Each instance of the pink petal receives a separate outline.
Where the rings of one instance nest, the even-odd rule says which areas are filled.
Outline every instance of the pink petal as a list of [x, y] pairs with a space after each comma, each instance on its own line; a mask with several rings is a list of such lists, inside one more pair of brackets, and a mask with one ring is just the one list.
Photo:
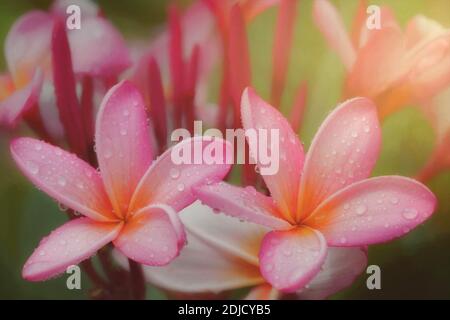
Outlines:
[[[232, 149], [230, 144], [223, 140], [216, 138], [212, 139], [200, 137], [193, 138], [184, 140], [168, 150], [159, 157], [152, 165], [145, 174], [137, 187], [130, 204], [130, 211], [144, 207], [152, 203], [159, 203], [166, 204], [178, 211], [190, 204], [195, 200], [192, 187], [207, 183], [212, 183], [220, 181], [224, 178], [230, 169], [230, 155], [232, 155]], [[201, 159], [201, 154], [205, 154], [209, 150], [222, 150], [222, 154], [217, 164], [213, 163], [209, 164]], [[172, 157], [184, 152], [188, 152], [193, 156], [189, 164], [183, 163], [179, 164], [175, 162]]]
[[436, 198], [432, 192], [419, 182], [408, 178], [393, 176], [386, 176], [364, 180], [349, 186], [327, 199], [304, 223], [321, 231], [327, 240], [329, 246], [360, 246], [388, 241], [403, 235], [422, 223], [433, 213], [436, 207]]
[[281, 218], [275, 205], [272, 199], [258, 192], [252, 187], [241, 188], [222, 182], [219, 183], [201, 186], [194, 189], [197, 197], [204, 203], [217, 210], [223, 211], [227, 215], [258, 224], [274, 229], [285, 229], [290, 227], [289, 223]]
[[242, 288], [264, 282], [259, 272], [257, 256], [261, 239], [265, 233], [266, 229], [254, 224], [240, 222], [236, 219], [222, 215], [214, 214], [212, 209], [197, 202], [180, 212], [180, 217], [186, 228], [188, 241], [186, 246], [182, 251], [179, 257], [167, 266], [163, 267], [148, 267], [144, 269], [147, 280], [157, 286], [167, 290], [190, 293], [216, 292]]
[[98, 250], [116, 238], [122, 226], [122, 223], [103, 223], [95, 222], [87, 218], [80, 218], [68, 222], [54, 231], [47, 237], [43, 239], [38, 247], [27, 261], [23, 269], [22, 274], [23, 278], [30, 281], [41, 281], [55, 276], [65, 271], [67, 267], [77, 264], [93, 255]]
[[254, 18], [268, 9], [279, 4], [281, 0], [247, 0], [242, 3], [244, 13], [247, 20], [250, 20]]
[[355, 50], [352, 44], [351, 40], [340, 15], [334, 6], [327, 0], [314, 0], [313, 9], [313, 15], [314, 21], [332, 49], [336, 51], [347, 69], [349, 69], [353, 66], [355, 59]]
[[365, 269], [367, 265], [367, 253], [365, 249], [361, 248], [329, 248], [327, 258], [326, 258], [321, 270], [307, 286], [297, 293], [297, 297], [302, 300], [321, 300], [350, 286]]
[[4, 100], [0, 102], [0, 124], [9, 127], [15, 127], [20, 120], [23, 115], [32, 108], [36, 106], [41, 90], [43, 81], [43, 77], [42, 72], [38, 69], [35, 73], [31, 82], [27, 85], [21, 89], [14, 92], [8, 97]]
[[73, 60], [74, 72], [78, 74], [87, 74], [96, 77], [101, 77], [116, 76], [129, 67], [131, 63], [129, 53], [124, 40], [122, 36], [109, 21], [100, 17], [88, 17], [82, 20], [82, 28], [79, 30], [69, 30], [68, 34]]
[[331, 113], [321, 126], [312, 143], [305, 162], [304, 172], [299, 195], [299, 218], [304, 218], [309, 214], [324, 200], [332, 194], [348, 185], [368, 177], [376, 162], [379, 152], [381, 141], [381, 136], [376, 106], [369, 100], [365, 98], [355, 98], [345, 102]]
[[107, 196], [104, 190], [101, 178], [97, 171], [89, 165], [75, 156], [59, 148], [43, 142], [30, 138], [18, 138], [11, 143], [11, 150], [12, 156], [16, 163], [24, 174], [27, 177], [39, 188], [64, 205], [87, 216], [92, 219], [99, 221], [110, 221], [115, 219]]
[[[253, 144], [250, 138], [248, 139], [251, 156], [255, 157], [259, 153], [267, 154], [270, 149], [274, 141], [270, 141], [270, 137], [277, 131], [279, 135], [279, 139], [274, 142], [279, 142], [279, 155], [275, 155], [279, 160], [279, 166], [277, 171], [272, 175], [263, 175], [263, 178], [271, 194], [285, 219], [291, 220], [297, 208], [297, 196], [299, 183], [304, 160], [303, 147], [295, 133], [293, 131], [290, 124], [279, 111], [274, 108], [261, 99], [251, 88], [247, 88], [243, 93], [241, 107], [243, 127], [247, 130], [256, 130], [258, 133], [258, 145]], [[262, 174], [267, 164], [263, 164], [258, 156], [258, 165]], [[263, 141], [263, 137], [266, 137], [266, 142]], [[263, 149], [267, 146], [269, 149]]]
[[374, 97], [385, 90], [402, 76], [400, 72], [399, 64], [404, 58], [405, 50], [403, 34], [399, 28], [395, 27], [386, 27], [371, 34], [367, 42], [359, 51], [355, 62], [347, 77], [345, 91], [346, 97], [362, 96], [369, 97]]
[[165, 265], [178, 256], [180, 250], [185, 244], [186, 238], [183, 227], [175, 211], [170, 207], [163, 205], [153, 205], [142, 209], [128, 220], [119, 236], [114, 241], [114, 245], [125, 255], [131, 259], [146, 265], [157, 266]]
[[147, 124], [147, 117], [143, 100], [138, 90], [130, 82], [124, 81], [111, 88], [104, 98], [97, 116], [96, 127], [96, 150], [101, 173], [107, 191], [117, 213], [124, 216], [127, 212], [130, 199], [138, 183], [152, 162], [152, 156], [149, 131]]
[[51, 15], [42, 11], [32, 11], [18, 18], [10, 30], [5, 41], [5, 55], [9, 70], [13, 76], [16, 84], [22, 85], [25, 79], [33, 74], [35, 68], [40, 67], [44, 68], [50, 66], [50, 46], [52, 29], [53, 23]]
[[319, 271], [327, 255], [327, 247], [325, 239], [321, 233], [313, 229], [305, 227], [299, 227], [286, 231], [273, 231], [269, 233], [264, 237], [259, 255], [260, 261], [260, 269], [263, 276], [272, 286], [281, 291], [286, 292], [294, 292], [308, 283], [314, 278]]
[[450, 82], [450, 34], [445, 34], [437, 36], [414, 49], [409, 58], [405, 59], [404, 66], [408, 73], [408, 79], [412, 87], [412, 91], [416, 99], [422, 100], [429, 99], [443, 90], [447, 88]]

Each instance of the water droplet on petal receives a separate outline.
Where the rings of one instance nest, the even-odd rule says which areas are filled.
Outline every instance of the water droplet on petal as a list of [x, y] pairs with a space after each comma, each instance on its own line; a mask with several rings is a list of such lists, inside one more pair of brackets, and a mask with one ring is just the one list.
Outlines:
[[127, 134], [127, 130], [123, 128], [120, 130], [120, 134], [123, 136], [126, 136]]
[[363, 129], [365, 133], [369, 133], [370, 131], [370, 127], [368, 126], [364, 126], [364, 129]]
[[358, 133], [355, 131], [354, 130], [351, 134], [351, 135], [353, 138], [357, 138], [358, 137]]
[[400, 203], [399, 202], [399, 199], [395, 197], [394, 197], [390, 199], [390, 202], [395, 205], [396, 204]]
[[60, 186], [62, 187], [66, 186], [66, 182], [67, 183], [65, 178], [61, 176], [59, 178], [58, 176], [58, 181], [57, 181]]
[[356, 210], [356, 214], [358, 215], [362, 215], [367, 211], [367, 207], [364, 205], [360, 205], [358, 206], [357, 206]]
[[184, 191], [185, 187], [183, 183], [180, 183], [179, 185], [178, 183], [177, 190], [181, 192]]
[[407, 208], [403, 210], [403, 217], [408, 220], [412, 220], [418, 217], [418, 211], [416, 209], [412, 208]]
[[340, 242], [342, 244], [346, 244], [347, 243], [347, 239], [345, 237], [341, 237]]
[[108, 151], [105, 151], [104, 156], [105, 159], [110, 159], [112, 156], [112, 152], [110, 150], [106, 150]]
[[173, 168], [170, 170], [170, 174], [171, 178], [175, 179], [179, 178], [180, 174], [180, 172], [177, 168]]

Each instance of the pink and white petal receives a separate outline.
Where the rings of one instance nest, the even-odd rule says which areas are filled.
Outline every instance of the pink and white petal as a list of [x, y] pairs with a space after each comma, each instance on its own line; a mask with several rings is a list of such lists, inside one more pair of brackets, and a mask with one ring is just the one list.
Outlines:
[[443, 26], [436, 21], [426, 17], [422, 15], [417, 15], [410, 20], [407, 25], [405, 30], [406, 44], [408, 49], [411, 49], [416, 46], [421, 44], [425, 41], [430, 40], [437, 36], [444, 34], [446, 30]]
[[296, 294], [297, 298], [303, 300], [322, 300], [350, 286], [365, 269], [367, 265], [367, 253], [365, 249], [361, 248], [329, 248], [327, 258], [326, 258], [321, 270], [317, 275], [309, 284]]
[[325, 38], [331, 48], [337, 53], [347, 70], [351, 69], [356, 58], [355, 50], [341, 17], [339, 13], [333, 5], [327, 0], [314, 0], [313, 7], [313, 17], [315, 23]]
[[186, 237], [183, 226], [176, 212], [171, 208], [165, 205], [153, 205], [142, 209], [130, 218], [125, 225], [119, 236], [114, 240], [114, 244], [119, 251], [131, 259], [143, 264], [153, 266], [161, 266], [167, 264], [177, 257], [182, 247], [185, 245]]
[[243, 8], [243, 12], [247, 21], [251, 20], [268, 9], [277, 5], [278, 5], [281, 0], [244, 0], [242, 4]]
[[12, 75], [14, 80], [19, 86], [23, 84], [27, 77], [31, 77], [36, 67], [44, 67], [50, 64], [50, 51], [51, 33], [53, 22], [51, 15], [45, 12], [34, 10], [22, 16], [14, 23], [7, 36], [5, 42], [5, 56], [8, 67]]
[[[208, 293], [206, 292], [218, 293], [224, 291], [243, 288], [261, 283], [264, 281], [260, 275], [258, 267], [250, 264], [226, 253], [216, 249], [197, 237], [188, 233], [188, 243], [185, 248], [181, 251], [180, 256], [166, 266], [160, 267], [156, 267], [144, 266], [144, 272], [146, 280], [152, 284], [162, 289], [179, 292], [188, 293]], [[125, 265], [124, 259], [118, 259]]]
[[116, 219], [113, 213], [99, 173], [87, 163], [80, 159], [75, 155], [67, 152], [59, 148], [32, 138], [18, 138], [12, 142], [10, 147], [12, 156], [14, 160], [24, 175], [34, 183], [38, 188], [46, 193], [62, 204], [94, 220], [101, 221], [111, 221]]
[[16, 91], [12, 93], [9, 97], [4, 100], [0, 102], [0, 125], [6, 126], [12, 128], [16, 126], [20, 120], [23, 115], [32, 108], [35, 107], [40, 95], [41, 90], [43, 81], [43, 77], [42, 72], [38, 69], [35, 73], [31, 82], [23, 88]]
[[[252, 88], [246, 88], [242, 96], [241, 111], [243, 126], [246, 131], [252, 131], [257, 133], [257, 141], [253, 138], [247, 136], [251, 157], [256, 158], [262, 176], [273, 198], [277, 204], [284, 218], [292, 222], [292, 216], [297, 207], [297, 196], [304, 159], [304, 154], [302, 145], [297, 136], [293, 131], [290, 124], [279, 111], [274, 108], [260, 98]], [[263, 163], [261, 155], [269, 155], [270, 160], [275, 159], [280, 160], [275, 162]], [[266, 169], [267, 174], [263, 174]]]
[[364, 180], [349, 186], [333, 195], [322, 204], [315, 211], [304, 223], [321, 231], [327, 240], [328, 245], [341, 247], [352, 246], [361, 246], [389, 241], [405, 234], [428, 219], [435, 210], [437, 202], [435, 195], [424, 185], [412, 179], [396, 176], [385, 176]]
[[117, 76], [131, 65], [131, 59], [127, 47], [123, 38], [117, 29], [108, 21], [101, 17], [88, 17], [83, 20], [83, 25], [81, 29], [69, 30], [68, 37], [71, 49], [73, 60], [73, 66], [75, 74], [87, 74], [96, 77], [102, 77]]
[[229, 256], [232, 256], [255, 266], [259, 266], [258, 256], [260, 244], [264, 235], [271, 229], [252, 223], [246, 223], [217, 211], [206, 205], [202, 205], [200, 201], [196, 201], [191, 205], [184, 209], [180, 213], [180, 218], [189, 234], [203, 241], [215, 250], [220, 251]]
[[306, 227], [299, 227], [286, 231], [272, 231], [265, 236], [262, 242], [259, 256], [261, 273], [266, 280], [276, 289], [286, 293], [294, 292], [301, 288], [311, 281], [318, 273], [327, 255], [327, 245], [324, 237], [319, 231]]
[[96, 150], [100, 169], [106, 190], [117, 213], [123, 216], [127, 213], [129, 202], [133, 193], [141, 178], [149, 167], [152, 161], [151, 142], [144, 102], [142, 97], [137, 88], [128, 81], [124, 81], [111, 88], [104, 98], [97, 116], [96, 125]]
[[224, 182], [206, 185], [194, 188], [194, 192], [197, 198], [205, 204], [230, 216], [271, 228], [271, 229], [282, 230], [290, 228], [291, 224], [282, 218], [274, 202], [271, 198], [259, 193], [254, 187], [248, 187], [244, 188], [231, 185]]
[[[230, 170], [233, 151], [230, 143], [218, 138], [207, 137], [205, 136], [186, 139], [164, 152], [152, 165], [147, 171], [138, 185], [131, 201], [130, 206], [130, 211], [135, 211], [152, 203], [162, 203], [171, 206], [175, 211], [179, 211], [192, 203], [196, 200], [192, 188], [199, 185], [218, 182], [222, 180]], [[208, 155], [215, 154], [212, 158]], [[188, 158], [184, 156], [188, 154]]]
[[281, 294], [270, 285], [266, 283], [255, 287], [251, 289], [247, 296], [246, 295], [245, 300], [275, 300], [279, 298]]
[[67, 267], [77, 264], [95, 254], [97, 251], [117, 237], [119, 232], [122, 227], [122, 223], [102, 223], [93, 221], [88, 218], [79, 218], [68, 222], [54, 231], [47, 237], [42, 240], [38, 247], [27, 261], [23, 269], [22, 274], [23, 278], [30, 281], [41, 281], [56, 276], [65, 271]]
[[373, 102], [365, 98], [355, 98], [345, 102], [334, 110], [327, 118], [321, 126], [313, 140], [305, 161], [304, 173], [302, 178], [299, 196], [299, 219], [305, 218], [323, 201], [332, 194], [348, 185], [368, 177], [374, 166], [378, 157], [381, 143], [381, 135], [376, 107]]
[[379, 17], [380, 15], [379, 24], [380, 22], [379, 28], [368, 28], [366, 22], [367, 13], [366, 11], [368, 7], [367, 4], [364, 8], [364, 22], [360, 32], [359, 42], [358, 47], [360, 48], [365, 46], [372, 39], [370, 38], [374, 36], [382, 30], [384, 33], [384, 29], [392, 29], [396, 31], [401, 32], [402, 29], [398, 23], [393, 11], [390, 7], [384, 6], [379, 7]]
[[[212, 292], [217, 293], [222, 291], [243, 288], [264, 282], [260, 274], [258, 264], [258, 254], [260, 242], [267, 229], [254, 224], [240, 222], [236, 219], [222, 215], [214, 214], [212, 209], [202, 204], [198, 201], [180, 212], [179, 216], [185, 226], [187, 235], [187, 245], [181, 252], [179, 257], [166, 266], [162, 267], [145, 267], [144, 271], [147, 281], [163, 289], [180, 292], [191, 293], [201, 293]], [[126, 260], [119, 256], [118, 260], [122, 265], [127, 266]]]

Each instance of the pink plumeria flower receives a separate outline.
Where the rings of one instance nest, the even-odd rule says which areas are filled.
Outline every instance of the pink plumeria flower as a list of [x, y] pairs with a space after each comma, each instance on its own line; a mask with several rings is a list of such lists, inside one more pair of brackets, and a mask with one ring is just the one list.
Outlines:
[[90, 0], [78, 0], [74, 1], [60, 0], [55, 0], [51, 9], [47, 12], [39, 10], [30, 11], [19, 18], [10, 29], [5, 42], [5, 57], [9, 73], [0, 76], [0, 125], [14, 127], [18, 122], [38, 101], [43, 83], [51, 88], [52, 68], [52, 32], [56, 19], [62, 19], [65, 25], [65, 20], [68, 16], [65, 9], [70, 5], [78, 5], [81, 9], [81, 29], [67, 30], [72, 55], [73, 69], [76, 75], [102, 78], [116, 76], [129, 67], [131, 61], [123, 37], [111, 23], [100, 15], [99, 9]]
[[[18, 138], [11, 143], [11, 151], [15, 161], [23, 173], [39, 188], [61, 203], [85, 216], [71, 221], [58, 228], [42, 241], [23, 268], [23, 278], [33, 281], [44, 280], [63, 272], [67, 267], [88, 258], [105, 245], [112, 241], [117, 249], [133, 260], [148, 265], [165, 265], [177, 256], [185, 241], [185, 233], [176, 213], [195, 200], [191, 187], [200, 183], [216, 182], [222, 179], [230, 169], [230, 165], [174, 164], [171, 158], [171, 148], [152, 163], [152, 150], [143, 100], [136, 88], [128, 82], [122, 82], [110, 89], [102, 103], [96, 120], [96, 149], [99, 166], [99, 171], [73, 155], [59, 148], [31, 138]], [[217, 147], [229, 147], [223, 140], [214, 140], [197, 137], [177, 144], [174, 148], [197, 147], [201, 150], [212, 143]]]
[[[195, 295], [209, 293], [215, 294], [232, 290], [253, 287], [246, 298], [252, 299], [273, 299], [282, 298], [283, 294], [268, 284], [261, 274], [258, 254], [263, 237], [270, 229], [253, 223], [241, 222], [237, 219], [220, 214], [214, 214], [211, 208], [202, 204], [198, 201], [180, 212], [180, 217], [186, 229], [188, 243], [178, 258], [167, 266], [161, 267], [145, 267], [144, 272], [147, 280], [152, 284], [160, 288], [173, 292]], [[323, 299], [351, 285], [358, 275], [364, 270], [367, 263], [366, 249], [357, 248], [331, 248], [320, 272], [304, 287], [295, 292], [295, 297], [299, 299]], [[118, 260], [126, 267], [126, 260], [122, 258]]]
[[[388, 241], [405, 234], [428, 218], [436, 208], [436, 198], [425, 186], [411, 179], [397, 176], [387, 176], [368, 179], [379, 153], [381, 136], [376, 106], [367, 98], [355, 98], [344, 103], [330, 114], [318, 131], [305, 158], [302, 145], [281, 113], [257, 96], [252, 89], [246, 89], [243, 94], [241, 108], [244, 129], [279, 129], [280, 149], [280, 164], [277, 174], [262, 176], [272, 196], [266, 196], [251, 188], [241, 188], [223, 183], [196, 188], [196, 194], [204, 203], [229, 215], [267, 226], [273, 230], [264, 236], [259, 254], [261, 275], [276, 289], [285, 292], [293, 292], [310, 282], [319, 271], [327, 256], [328, 247], [358, 247]], [[251, 154], [258, 154], [257, 147], [249, 141]], [[265, 166], [261, 163], [257, 163], [260, 168]]]
[[314, 21], [326, 39], [330, 47], [337, 52], [347, 70], [345, 89], [345, 97], [364, 96], [373, 99], [379, 107], [380, 116], [384, 117], [407, 105], [423, 102], [433, 97], [447, 87], [450, 83], [450, 30], [440, 26], [437, 22], [422, 16], [417, 16], [411, 19], [404, 32], [400, 27], [389, 7], [381, 7], [380, 29], [369, 29], [366, 22], [369, 17], [366, 12], [367, 4], [362, 0], [353, 24], [352, 37], [346, 31], [341, 17], [335, 7], [327, 0], [315, 0], [313, 12]]

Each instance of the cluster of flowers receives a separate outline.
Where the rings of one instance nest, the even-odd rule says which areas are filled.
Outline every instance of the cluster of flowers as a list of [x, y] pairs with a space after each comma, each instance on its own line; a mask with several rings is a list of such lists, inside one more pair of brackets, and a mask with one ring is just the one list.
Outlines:
[[[436, 206], [436, 198], [421, 182], [398, 176], [369, 177], [378, 157], [381, 143], [380, 120], [407, 105], [421, 105], [437, 132], [436, 150], [418, 177], [424, 181], [450, 166], [450, 117], [442, 114], [450, 105], [446, 89], [450, 83], [450, 31], [422, 16], [414, 17], [403, 32], [389, 8], [381, 8], [381, 29], [370, 30], [365, 26], [366, 4], [362, 0], [349, 35], [337, 10], [326, 0], [315, 0], [313, 6], [314, 21], [331, 47], [341, 58], [346, 70], [345, 101], [330, 114], [320, 127], [306, 155], [297, 134], [301, 125], [306, 102], [307, 84], [300, 83], [289, 120], [252, 90], [246, 25], [262, 11], [277, 6], [278, 11], [273, 50], [272, 104], [278, 106], [284, 91], [298, 3], [294, 0], [203, 0], [194, 3], [182, 13], [175, 7], [170, 7], [167, 28], [132, 59], [123, 37], [95, 5], [88, 1], [56, 0], [49, 12], [35, 11], [25, 14], [12, 27], [5, 42], [5, 54], [9, 73], [0, 76], [0, 120], [2, 127], [12, 130], [24, 122], [41, 139], [15, 138], [10, 145], [12, 157], [19, 168], [37, 187], [68, 208], [69, 221], [46, 237], [25, 264], [22, 274], [26, 280], [41, 281], [58, 275], [71, 265], [81, 263], [97, 289], [97, 298], [120, 297], [130, 283], [133, 298], [144, 298], [144, 280], [170, 292], [186, 294], [220, 293], [239, 288], [251, 288], [247, 297], [260, 299], [281, 298], [288, 295], [303, 299], [324, 298], [350, 285], [367, 265], [367, 245], [388, 241], [407, 233], [430, 217]], [[168, 138], [172, 129], [183, 127], [191, 131], [197, 118], [215, 128], [278, 129], [280, 133], [280, 167], [276, 175], [260, 176], [252, 165], [243, 165], [241, 187], [224, 182], [232, 166], [225, 161], [220, 164], [173, 164], [170, 154], [175, 148], [216, 147], [231, 153], [229, 142], [197, 136], [171, 146]], [[208, 103], [206, 94], [212, 69], [221, 62], [222, 78], [218, 103]], [[65, 9], [69, 3], [81, 6], [81, 30], [66, 30]], [[103, 273], [96, 271], [89, 259], [98, 252]]]

